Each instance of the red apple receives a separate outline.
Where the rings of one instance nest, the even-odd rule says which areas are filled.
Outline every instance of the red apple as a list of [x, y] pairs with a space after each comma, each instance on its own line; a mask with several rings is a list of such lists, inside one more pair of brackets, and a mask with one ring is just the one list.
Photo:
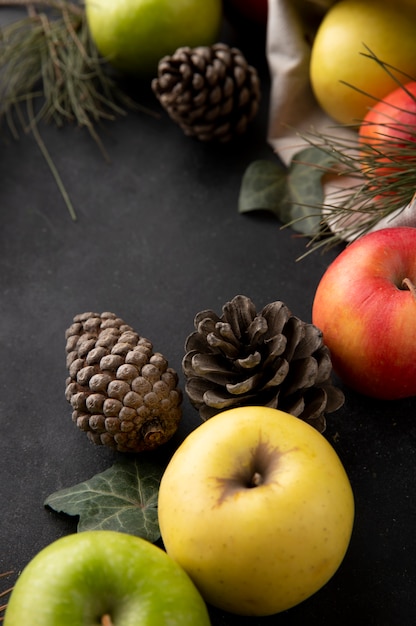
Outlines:
[[317, 288], [312, 309], [312, 322], [323, 331], [323, 338], [331, 353], [334, 370], [348, 386], [366, 395], [381, 399], [398, 399], [416, 395], [416, 228], [405, 227], [383, 229], [366, 234], [344, 249], [326, 270]]
[[[412, 81], [396, 89], [383, 99], [377, 102], [367, 113], [359, 128], [359, 142], [366, 157], [371, 157], [364, 160], [364, 166], [370, 175], [376, 178], [385, 175], [390, 175], [404, 168], [409, 168], [415, 164], [416, 120], [416, 81]], [[376, 167], [379, 162], [382, 167]], [[370, 162], [371, 169], [367, 169]], [[371, 166], [373, 161], [375, 166]]]
[[266, 26], [268, 13], [268, 0], [223, 0], [225, 9], [231, 9], [235, 15], [237, 15], [247, 20], [251, 20], [263, 26]]

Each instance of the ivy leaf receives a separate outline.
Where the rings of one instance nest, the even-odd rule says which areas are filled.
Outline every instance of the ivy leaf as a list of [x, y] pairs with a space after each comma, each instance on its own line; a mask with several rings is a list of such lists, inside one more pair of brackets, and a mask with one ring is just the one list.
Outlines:
[[324, 200], [322, 184], [322, 178], [334, 162], [334, 158], [318, 148], [312, 147], [303, 150], [293, 156], [290, 166], [288, 178], [289, 193], [291, 200], [290, 219], [284, 223], [294, 222], [290, 225], [295, 231], [308, 235], [313, 235], [319, 232], [322, 217], [321, 208]]
[[151, 463], [136, 460], [131, 462], [116, 462], [108, 469], [79, 484], [53, 493], [45, 500], [44, 505], [49, 507], [58, 512], [73, 516], [79, 516], [77, 531], [94, 530], [114, 530], [142, 537], [154, 543], [160, 536], [157, 509], [158, 494], [160, 481], [164, 469]]
[[283, 221], [282, 216], [285, 215], [290, 219], [290, 208], [291, 202], [288, 191], [287, 184], [287, 171], [285, 167], [278, 163], [265, 160], [258, 160], [251, 163], [247, 168], [243, 176], [242, 183], [239, 196], [238, 209], [241, 214], [255, 210], [267, 210], [275, 213], [277, 217]]
[[323, 202], [322, 177], [330, 167], [334, 159], [319, 148], [309, 147], [294, 155], [289, 167], [285, 168], [282, 164], [263, 160], [255, 161], [249, 165], [243, 176], [239, 197], [239, 212], [243, 213], [255, 210], [267, 210], [273, 212], [282, 224], [289, 224], [295, 231], [312, 236], [320, 230], [321, 212], [320, 208]]

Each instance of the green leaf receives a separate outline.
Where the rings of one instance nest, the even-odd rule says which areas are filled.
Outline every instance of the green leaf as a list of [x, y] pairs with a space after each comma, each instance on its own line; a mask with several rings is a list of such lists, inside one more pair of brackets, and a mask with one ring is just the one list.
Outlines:
[[93, 530], [114, 530], [142, 537], [154, 543], [160, 536], [157, 509], [158, 494], [160, 481], [164, 469], [151, 463], [136, 460], [131, 462], [116, 462], [110, 468], [86, 481], [53, 493], [46, 499], [44, 504], [57, 512], [64, 513], [71, 516], [79, 516], [78, 531]]
[[290, 216], [290, 199], [288, 195], [287, 182], [287, 171], [284, 166], [278, 163], [265, 160], [258, 160], [251, 163], [244, 173], [240, 190], [238, 205], [238, 209], [241, 214], [255, 210], [267, 210], [275, 213], [278, 218], [283, 222], [282, 215]]
[[318, 148], [314, 147], [309, 147], [294, 155], [290, 165], [288, 179], [289, 193], [291, 200], [290, 217], [287, 221], [295, 231], [308, 235], [313, 235], [319, 232], [321, 221], [321, 208], [324, 200], [322, 184], [322, 178], [334, 162], [334, 158]]
[[322, 176], [326, 173], [335, 160], [323, 150], [316, 147], [307, 147], [293, 157], [289, 168], [285, 168], [280, 162], [272, 162], [265, 160], [258, 160], [250, 164], [244, 173], [240, 190], [238, 208], [240, 213], [249, 212], [255, 210], [267, 210], [273, 212], [282, 223], [290, 225], [295, 231], [312, 236], [319, 231], [321, 220], [321, 208], [323, 201]]

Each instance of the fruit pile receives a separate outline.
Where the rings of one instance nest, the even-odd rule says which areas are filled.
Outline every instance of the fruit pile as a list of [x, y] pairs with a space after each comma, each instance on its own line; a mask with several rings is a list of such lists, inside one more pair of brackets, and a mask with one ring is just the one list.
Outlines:
[[335, 573], [343, 559], [349, 544], [354, 520], [354, 498], [347, 475], [334, 449], [318, 431], [298, 418], [278, 410], [260, 406], [237, 408], [218, 414], [194, 430], [177, 449], [165, 470], [160, 483], [158, 510], [161, 534], [166, 552], [140, 537], [124, 533], [102, 530], [80, 532], [59, 539], [46, 547], [31, 560], [18, 579], [6, 610], [4, 626], [19, 626], [28, 623], [34, 626], [83, 626], [85, 619], [103, 626], [150, 624], [202, 626], [209, 623], [207, 604], [241, 615], [252, 616], [270, 615], [290, 608], [317, 592]]
[[[374, 1], [341, 0], [333, 5], [322, 20], [312, 46], [310, 65], [310, 82], [315, 95], [323, 110], [335, 120], [355, 130], [357, 139], [351, 178], [347, 179], [354, 189], [345, 203], [347, 223], [358, 225], [354, 235], [346, 239], [353, 242], [335, 260], [324, 274], [315, 294], [312, 315], [313, 322], [323, 331], [324, 339], [330, 350], [335, 370], [348, 386], [364, 394], [380, 399], [398, 399], [416, 395], [416, 370], [413, 356], [416, 348], [416, 273], [415, 254], [416, 238], [414, 202], [415, 185], [416, 97], [416, 49], [415, 4], [406, 0], [399, 0], [395, 6]], [[381, 215], [373, 221], [370, 233], [359, 234], [360, 226], [372, 211]], [[356, 181], [361, 171], [364, 181], [360, 186]], [[337, 229], [337, 216], [332, 227]]]
[[[324, 339], [330, 350], [335, 370], [348, 386], [364, 394], [380, 399], [399, 399], [416, 395], [416, 370], [413, 357], [416, 347], [416, 269], [414, 254], [416, 243], [415, 179], [416, 103], [416, 6], [408, 0], [399, 0], [395, 6], [375, 1], [340, 0], [329, 9], [318, 28], [312, 45], [309, 71], [311, 87], [321, 108], [331, 117], [357, 134], [350, 159], [337, 140], [328, 139], [325, 149], [341, 155], [330, 178], [336, 190], [327, 203], [335, 203], [324, 212], [330, 229], [351, 245], [344, 250], [326, 271], [316, 291], [312, 314], [313, 323], [323, 330]], [[344, 187], [345, 194], [339, 192], [339, 186]], [[340, 173], [346, 175], [344, 184]]]
[[[310, 85], [320, 107], [334, 120], [351, 131], [351, 142], [338, 141], [335, 130], [332, 138], [327, 136], [325, 149], [338, 157], [333, 165], [336, 170], [333, 193], [328, 192], [329, 229], [338, 234], [341, 240], [351, 241], [362, 234], [378, 228], [389, 220], [389, 226], [416, 226], [416, 216], [412, 204], [416, 182], [414, 174], [416, 161], [414, 146], [416, 135], [416, 49], [415, 4], [406, 0], [399, 0], [396, 6], [371, 0], [365, 3], [354, 0], [341, 0], [329, 9], [319, 26], [312, 44], [309, 69]], [[339, 172], [344, 172], [345, 182], [340, 181]], [[406, 218], [401, 214], [406, 207]], [[346, 193], [339, 192], [341, 186]]]
[[[415, 4], [408, 0], [399, 0], [395, 7], [372, 0], [364, 3], [356, 0], [329, 1], [314, 9], [306, 2], [300, 2], [289, 18], [283, 1], [273, 3], [268, 30], [272, 85], [269, 141], [280, 157], [278, 164], [262, 160], [251, 162], [243, 176], [239, 199], [239, 211], [269, 210], [282, 222], [310, 239], [305, 253], [352, 241], [365, 233], [388, 226], [416, 226], [415, 189], [416, 185], [415, 118], [416, 98], [414, 85], [416, 81], [415, 43], [416, 39]], [[293, 47], [282, 36], [283, 27], [293, 35]]]

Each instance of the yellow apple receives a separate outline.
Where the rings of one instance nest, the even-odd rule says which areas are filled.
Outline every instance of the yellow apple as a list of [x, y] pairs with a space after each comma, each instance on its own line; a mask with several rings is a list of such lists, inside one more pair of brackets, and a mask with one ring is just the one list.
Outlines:
[[[338, 122], [349, 124], [362, 120], [370, 107], [375, 103], [374, 98], [381, 99], [398, 86], [393, 78], [372, 59], [366, 58], [363, 54], [368, 54], [366, 46], [382, 61], [416, 78], [416, 2], [407, 0], [398, 0], [393, 3], [386, 0], [341, 0], [330, 8], [319, 26], [312, 48], [310, 64], [310, 81], [317, 100], [323, 110]], [[396, 77], [406, 82], [410, 79], [396, 74]], [[345, 81], [364, 93], [347, 86], [341, 81]]]
[[345, 470], [333, 447], [318, 431], [300, 419], [276, 409], [255, 406], [234, 408], [218, 414], [194, 430], [177, 449], [169, 463], [161, 480], [158, 507], [161, 533], [167, 553], [187, 572], [207, 602], [224, 610], [240, 615], [263, 616], [283, 611], [299, 603], [316, 592], [332, 577], [344, 558], [351, 536], [354, 514], [353, 493]]

